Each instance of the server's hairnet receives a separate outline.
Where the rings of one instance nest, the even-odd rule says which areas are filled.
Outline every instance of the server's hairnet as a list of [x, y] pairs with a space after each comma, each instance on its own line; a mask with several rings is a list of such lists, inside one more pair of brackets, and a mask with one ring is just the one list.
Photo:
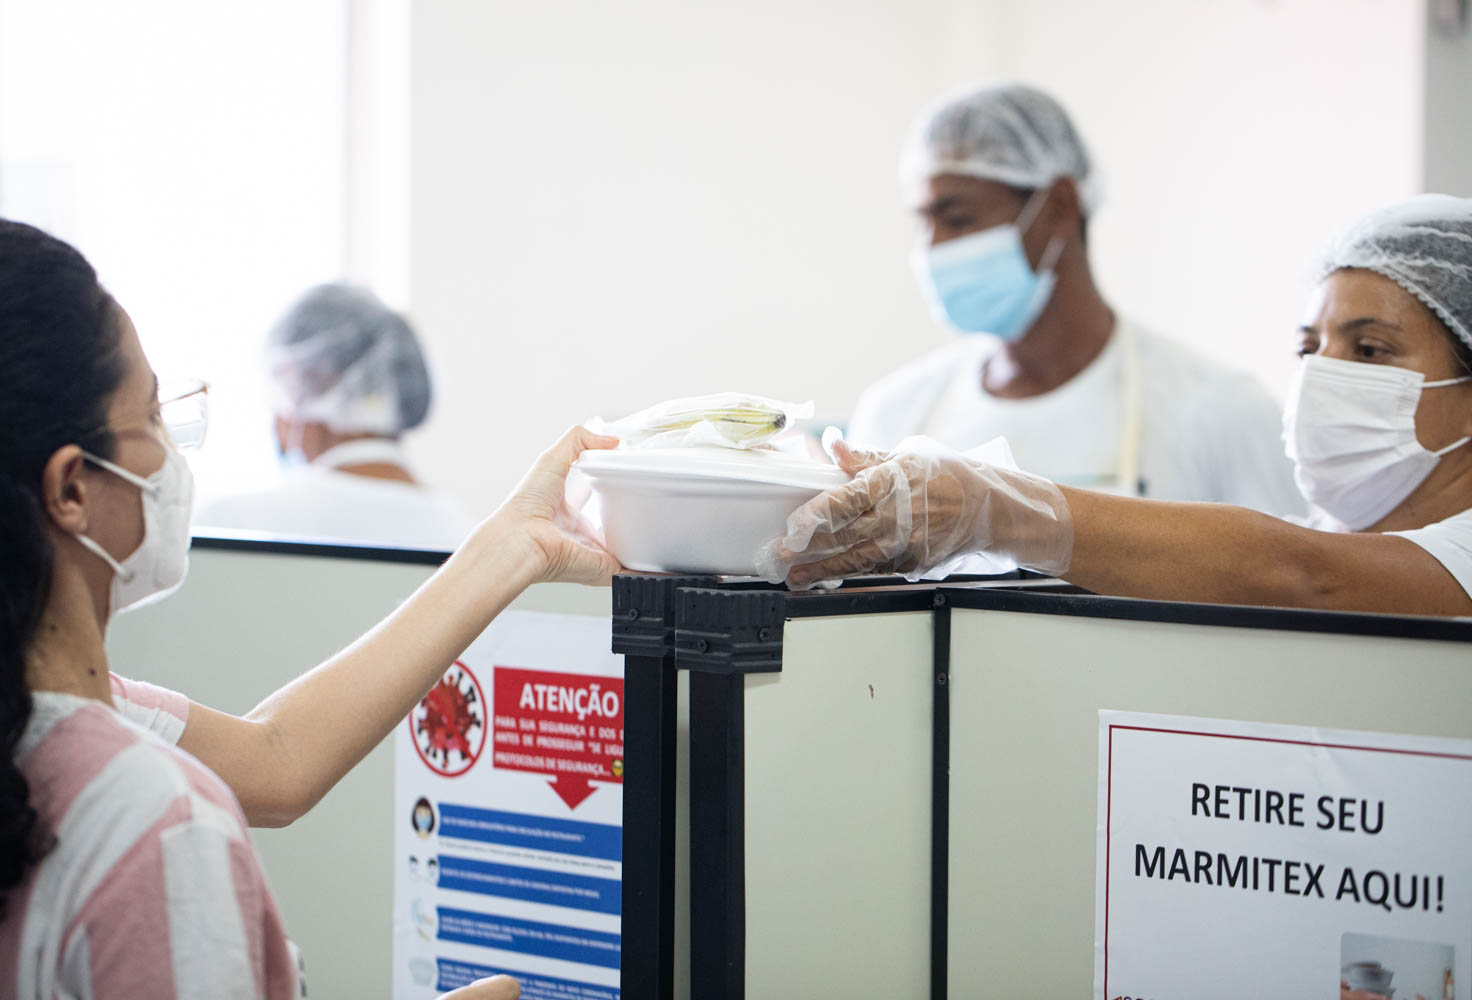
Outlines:
[[341, 284], [327, 284], [309, 290], [287, 312], [269, 332], [266, 358], [277, 415], [297, 420], [321, 422], [338, 433], [366, 433], [392, 436], [420, 425], [426, 417], [431, 399], [431, 380], [419, 341], [408, 323], [368, 291]]
[[1030, 190], [1045, 188], [1061, 177], [1071, 178], [1077, 186], [1085, 213], [1092, 212], [1097, 200], [1090, 159], [1081, 139], [1063, 108], [1051, 96], [1022, 84], [989, 86], [942, 102], [922, 114], [911, 133], [901, 163], [902, 180], [911, 189], [938, 175], [949, 174], [976, 177]]
[[1472, 199], [1440, 194], [1424, 194], [1383, 209], [1361, 220], [1334, 242], [1322, 260], [1316, 276], [1320, 279], [1341, 268], [1365, 268], [1391, 279], [1430, 308], [1458, 339], [1472, 350]]

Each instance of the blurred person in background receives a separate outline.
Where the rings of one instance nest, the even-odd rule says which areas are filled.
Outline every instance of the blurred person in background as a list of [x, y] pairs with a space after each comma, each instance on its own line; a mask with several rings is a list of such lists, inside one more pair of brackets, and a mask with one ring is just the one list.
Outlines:
[[275, 436], [285, 469], [285, 481], [276, 488], [225, 498], [203, 508], [195, 522], [201, 526], [375, 544], [453, 550], [475, 524], [452, 499], [421, 484], [409, 470], [399, 439], [425, 421], [432, 401], [432, 381], [419, 340], [407, 321], [368, 291], [342, 284], [327, 284], [311, 289], [289, 309], [269, 333], [266, 358], [275, 419]]
[[[885, 377], [862, 393], [849, 424], [848, 439], [857, 447], [886, 451], [921, 433], [961, 451], [1005, 435], [1021, 468], [1061, 483], [1126, 495], [1233, 503], [1280, 515], [1304, 512], [1281, 442], [1279, 409], [1253, 377], [1224, 368], [1115, 312], [1096, 286], [1088, 258], [1087, 225], [1097, 200], [1091, 160], [1064, 109], [1045, 93], [1020, 84], [984, 88], [941, 104], [921, 116], [905, 150], [901, 172], [925, 237], [912, 256], [917, 277], [936, 317], [959, 335], [956, 340]], [[1158, 265], [1162, 280], [1172, 280], [1170, 247], [1162, 247]]]

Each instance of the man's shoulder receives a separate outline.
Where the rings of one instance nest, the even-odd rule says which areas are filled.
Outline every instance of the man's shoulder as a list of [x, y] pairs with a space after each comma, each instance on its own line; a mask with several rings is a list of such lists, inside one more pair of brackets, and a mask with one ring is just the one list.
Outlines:
[[1220, 377], [1241, 374], [1238, 370], [1210, 358], [1199, 350], [1174, 337], [1169, 336], [1132, 320], [1122, 320], [1129, 325], [1131, 335], [1136, 343], [1142, 368], [1169, 371], [1176, 374], [1188, 374], [1202, 376], [1214, 382]]
[[849, 427], [851, 440], [869, 447], [890, 447], [907, 434], [916, 432], [957, 367], [980, 355], [980, 345], [967, 338], [934, 349], [910, 361], [869, 385], [861, 392], [854, 408]]
[[1147, 398], [1167, 402], [1174, 411], [1185, 416], [1204, 416], [1214, 425], [1222, 415], [1254, 415], [1278, 421], [1279, 409], [1264, 385], [1253, 374], [1207, 356], [1189, 345], [1137, 325], [1133, 331], [1139, 351], [1142, 389]]
[[873, 381], [860, 395], [860, 401], [872, 404], [910, 398], [914, 390], [949, 377], [957, 366], [980, 356], [986, 347], [969, 338], [953, 343], [947, 343], [901, 365], [886, 376]]

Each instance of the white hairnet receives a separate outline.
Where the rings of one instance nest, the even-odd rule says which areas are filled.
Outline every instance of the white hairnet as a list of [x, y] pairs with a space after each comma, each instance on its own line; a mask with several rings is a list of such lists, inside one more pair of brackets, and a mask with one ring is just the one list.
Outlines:
[[309, 290], [287, 312], [269, 332], [266, 359], [276, 414], [290, 419], [321, 422], [337, 433], [366, 433], [393, 436], [419, 425], [426, 418], [431, 398], [431, 380], [418, 339], [406, 321], [368, 291], [340, 284], [327, 284]]
[[1430, 308], [1457, 338], [1472, 350], [1472, 199], [1426, 193], [1381, 210], [1361, 220], [1332, 244], [1320, 263], [1318, 280], [1341, 268], [1365, 268], [1391, 279]]
[[1029, 190], [1045, 188], [1061, 177], [1070, 177], [1078, 188], [1085, 214], [1092, 212], [1097, 200], [1090, 159], [1078, 134], [1063, 108], [1049, 95], [1023, 84], [989, 86], [939, 103], [921, 115], [911, 133], [901, 163], [902, 181], [908, 186], [920, 185], [936, 175], [949, 174], [975, 177]]

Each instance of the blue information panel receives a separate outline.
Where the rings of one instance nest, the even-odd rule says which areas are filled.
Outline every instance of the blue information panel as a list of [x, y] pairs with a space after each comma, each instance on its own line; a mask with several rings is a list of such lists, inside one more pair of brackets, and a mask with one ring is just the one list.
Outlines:
[[513, 975], [527, 1000], [620, 1000], [623, 660], [608, 652], [607, 619], [513, 612], [502, 615], [446, 673], [409, 716], [396, 736], [394, 970], [394, 1000], [424, 1000], [491, 975]]
[[443, 991], [451, 990], [490, 976], [501, 974], [511, 975], [521, 983], [523, 1000], [618, 1000], [619, 990], [615, 987], [601, 987], [549, 977], [516, 969], [481, 966], [448, 960], [440, 960], [438, 969], [437, 989]]
[[588, 877], [519, 866], [505, 865], [442, 854], [439, 858], [439, 884], [442, 888], [589, 910], [617, 915], [620, 911], [620, 882], [616, 879]]

